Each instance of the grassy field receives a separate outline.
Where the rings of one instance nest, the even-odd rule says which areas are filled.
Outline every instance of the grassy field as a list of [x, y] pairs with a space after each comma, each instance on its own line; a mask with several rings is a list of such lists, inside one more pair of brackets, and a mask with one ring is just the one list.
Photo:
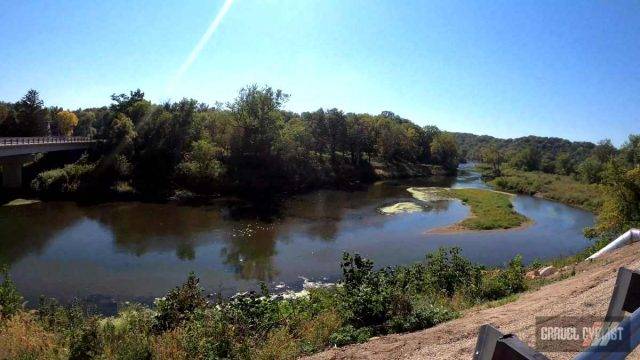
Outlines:
[[601, 185], [581, 183], [569, 176], [565, 176], [538, 172], [527, 172], [510, 169], [505, 169], [500, 177], [494, 179], [489, 183], [497, 189], [531, 195], [536, 195], [548, 199], [579, 207], [592, 212], [597, 213], [603, 201], [603, 190]]
[[464, 203], [470, 206], [473, 216], [466, 219], [458, 224], [466, 229], [473, 230], [482, 230], [507, 229], [520, 226], [529, 221], [526, 217], [513, 210], [509, 195], [488, 190], [478, 189], [443, 189], [441, 195], [459, 199]]

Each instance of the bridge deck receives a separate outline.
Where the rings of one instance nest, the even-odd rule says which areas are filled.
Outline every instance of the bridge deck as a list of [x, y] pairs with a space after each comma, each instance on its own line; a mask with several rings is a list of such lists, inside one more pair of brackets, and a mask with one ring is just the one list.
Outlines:
[[7, 157], [55, 151], [74, 150], [88, 148], [97, 142], [89, 137], [83, 137], [79, 136], [77, 137], [0, 137], [0, 158]]

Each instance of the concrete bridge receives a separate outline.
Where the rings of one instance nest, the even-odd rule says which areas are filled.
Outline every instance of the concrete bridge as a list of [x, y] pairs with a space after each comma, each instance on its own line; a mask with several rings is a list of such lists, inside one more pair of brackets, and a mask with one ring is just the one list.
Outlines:
[[85, 149], [89, 148], [94, 145], [96, 141], [88, 137], [0, 137], [0, 164], [2, 167], [3, 187], [12, 188], [20, 187], [22, 180], [22, 165], [32, 159], [34, 154], [58, 151]]

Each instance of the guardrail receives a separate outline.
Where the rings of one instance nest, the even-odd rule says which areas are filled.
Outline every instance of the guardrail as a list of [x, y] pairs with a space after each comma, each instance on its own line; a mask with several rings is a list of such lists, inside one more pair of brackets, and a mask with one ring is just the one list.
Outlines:
[[0, 137], [0, 146], [9, 146], [24, 145], [43, 144], [70, 143], [88, 142], [95, 141], [91, 138], [86, 136], [75, 136], [71, 137], [55, 136], [49, 136], [45, 137]]

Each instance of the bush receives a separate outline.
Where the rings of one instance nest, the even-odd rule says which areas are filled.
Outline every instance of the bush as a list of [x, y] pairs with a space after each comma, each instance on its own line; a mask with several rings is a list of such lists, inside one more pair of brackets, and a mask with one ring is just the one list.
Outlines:
[[185, 284], [170, 291], [166, 298], [157, 299], [155, 305], [157, 313], [155, 320], [154, 329], [156, 333], [174, 329], [179, 325], [190, 318], [196, 309], [203, 307], [207, 304], [206, 299], [203, 294], [203, 290], [199, 284], [199, 280], [194, 273], [190, 273]]
[[481, 297], [485, 300], [495, 300], [515, 294], [523, 291], [526, 289], [524, 276], [524, 268], [522, 262], [522, 257], [519, 255], [510, 261], [508, 267], [503, 270], [497, 270], [496, 272], [490, 273], [484, 276], [481, 291]]
[[457, 317], [457, 313], [447, 308], [431, 304], [413, 309], [409, 315], [402, 317], [403, 316], [394, 317], [390, 322], [390, 328], [395, 332], [403, 332], [414, 331], [431, 327], [443, 322], [448, 321]]
[[47, 194], [74, 193], [82, 189], [82, 187], [87, 185], [88, 179], [95, 168], [94, 164], [77, 163], [67, 165], [62, 168], [45, 171], [37, 175], [35, 179], [31, 183], [31, 188], [36, 192]]
[[122, 359], [151, 359], [151, 350], [149, 340], [149, 334], [153, 321], [152, 311], [140, 305], [130, 305], [119, 311], [118, 317], [103, 319], [100, 323], [100, 338], [103, 345], [105, 355], [107, 358]]
[[371, 329], [366, 327], [362, 328], [356, 328], [352, 325], [348, 325], [341, 328], [330, 336], [330, 344], [337, 346], [342, 346], [355, 343], [361, 343], [367, 341], [372, 335]]
[[380, 325], [386, 321], [391, 303], [391, 289], [388, 283], [390, 275], [386, 269], [373, 271], [373, 262], [367, 259], [363, 258], [358, 254], [352, 255], [345, 253], [343, 255], [342, 268], [344, 285], [341, 291], [341, 304], [343, 311], [346, 315], [348, 322], [357, 327], [362, 327]]
[[427, 254], [426, 271], [433, 286], [436, 290], [441, 292], [449, 298], [458, 290], [463, 288], [466, 290], [478, 288], [480, 284], [480, 268], [471, 263], [470, 261], [460, 255], [460, 248], [454, 247], [448, 250], [444, 248], [440, 248], [437, 252]]
[[87, 321], [80, 331], [71, 338], [70, 351], [69, 360], [87, 360], [96, 358], [102, 353], [102, 346], [99, 340], [97, 321], [95, 318]]
[[5, 267], [0, 267], [0, 276], [2, 276], [2, 283], [0, 283], [0, 318], [12, 316], [23, 307], [23, 298], [18, 291], [14, 283], [9, 276], [8, 271]]
[[181, 346], [187, 359], [197, 359], [233, 358], [235, 353], [237, 352], [234, 328], [225, 319], [221, 311], [211, 308], [209, 309], [199, 309], [195, 311], [190, 321], [183, 326], [181, 333]]

